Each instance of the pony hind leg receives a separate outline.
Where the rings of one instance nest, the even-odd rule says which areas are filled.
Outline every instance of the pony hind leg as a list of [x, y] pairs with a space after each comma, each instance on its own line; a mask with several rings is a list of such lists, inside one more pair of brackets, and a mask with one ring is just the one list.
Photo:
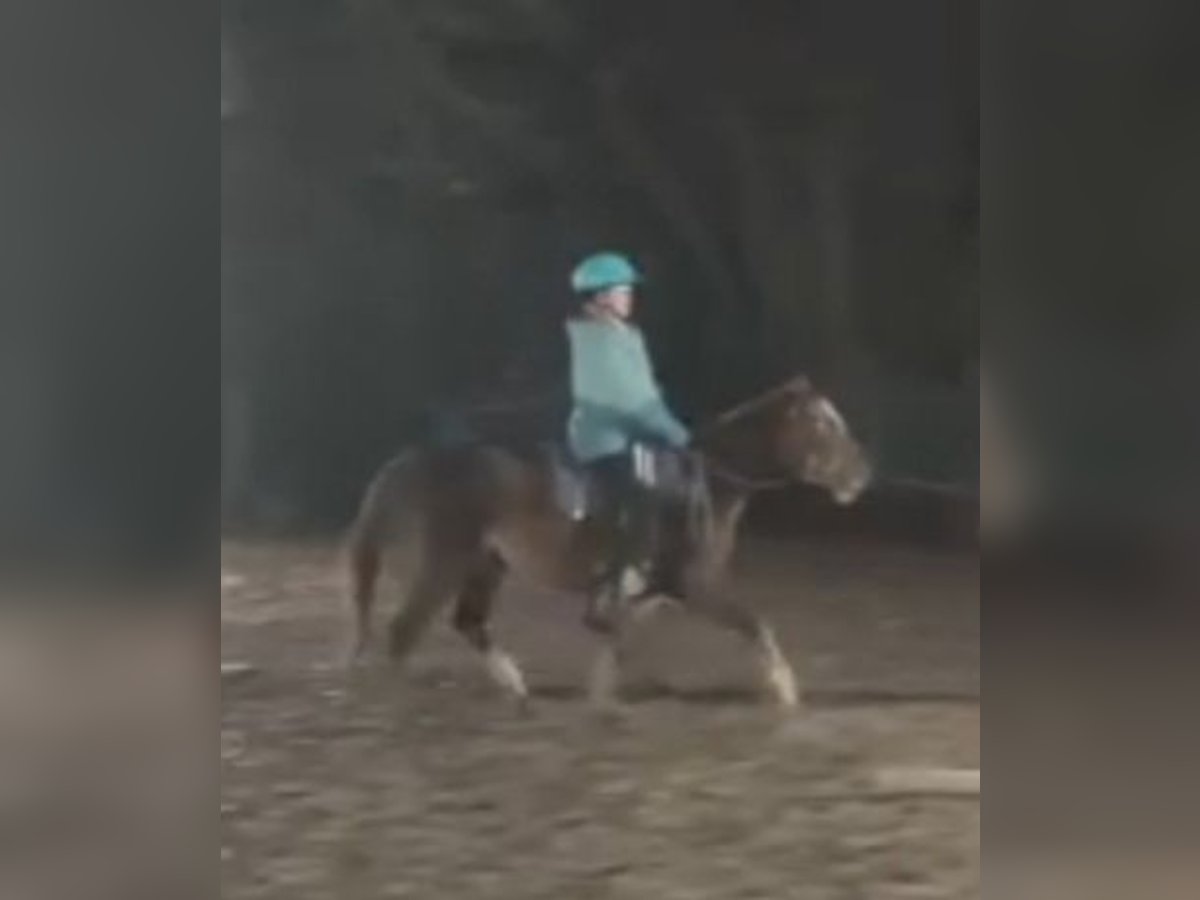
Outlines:
[[372, 635], [372, 616], [380, 565], [380, 552], [375, 546], [351, 546], [347, 554], [350, 583], [351, 603], [354, 615], [353, 632], [345, 653], [345, 663], [349, 668], [361, 662], [371, 641]]
[[389, 654], [394, 662], [403, 662], [408, 658], [428, 629], [434, 617], [452, 598], [463, 577], [464, 569], [457, 561], [435, 559], [427, 556], [423, 561], [402, 605], [389, 626]]
[[361, 662], [372, 640], [372, 619], [380, 578], [385, 549], [383, 536], [375, 529], [364, 527], [356, 523], [344, 551], [344, 565], [347, 575], [350, 601], [353, 614], [353, 631], [346, 649], [345, 662], [348, 667], [353, 667]]
[[496, 597], [507, 571], [507, 566], [497, 554], [490, 553], [469, 571], [457, 596], [453, 617], [454, 628], [483, 659], [488, 673], [495, 684], [523, 708], [529, 704], [529, 692], [522, 672], [515, 660], [496, 643], [490, 629], [490, 620]]

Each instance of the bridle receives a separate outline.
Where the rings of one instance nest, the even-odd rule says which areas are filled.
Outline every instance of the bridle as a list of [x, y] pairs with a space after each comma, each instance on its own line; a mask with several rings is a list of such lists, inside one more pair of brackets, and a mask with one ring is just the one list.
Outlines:
[[[788, 476], [761, 478], [741, 474], [718, 460], [710, 453], [696, 451], [702, 466], [715, 477], [740, 490], [756, 492], [782, 489], [794, 485], [794, 479]], [[788, 390], [792, 382], [775, 387], [718, 415], [703, 431], [708, 432], [727, 426], [758, 410], [777, 399]]]
[[794, 482], [792, 478], [783, 476], [775, 478], [756, 478], [743, 475], [723, 465], [710, 455], [701, 454], [701, 460], [703, 468], [712, 475], [736, 488], [749, 492], [757, 492], [783, 489], [792, 486]]

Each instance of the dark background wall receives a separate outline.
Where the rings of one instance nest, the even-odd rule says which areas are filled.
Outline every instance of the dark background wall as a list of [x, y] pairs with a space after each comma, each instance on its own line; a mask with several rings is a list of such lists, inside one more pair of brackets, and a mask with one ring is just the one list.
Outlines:
[[1035, 454], [1047, 503], [1078, 527], [1099, 524], [1146, 535], [1149, 520], [1193, 523], [1200, 493], [1200, 419], [1190, 398], [1200, 370], [1200, 311], [1193, 221], [1200, 189], [1200, 127], [1194, 114], [1193, 9], [1160, 8], [1119, 0], [1100, 9], [1069, 3], [1052, 8], [993, 5], [987, 15], [982, 102], [988, 111], [983, 153], [987, 203], [987, 355], [1001, 365], [1010, 408]]
[[947, 0], [899, 4], [870, 0], [468, 2], [464, 0], [240, 0], [224, 4], [223, 269], [222, 273], [224, 500], [230, 521], [278, 525], [340, 520], [347, 515], [371, 469], [412, 436], [428, 407], [536, 395], [563, 383], [562, 315], [567, 274], [576, 257], [601, 246], [627, 249], [649, 273], [643, 313], [673, 403], [698, 418], [800, 370], [813, 374], [843, 405], [878, 457], [885, 475], [972, 487], [978, 478], [978, 17]]
[[63, 571], [86, 561], [177, 561], [205, 553], [214, 561], [219, 489], [218, 333], [220, 168], [216, 138], [217, 24], [178, 6], [131, 4], [108, 6], [50, 3], [10, 4], [0, 11], [0, 116], [0, 462], [0, 575], [7, 581], [23, 565]]

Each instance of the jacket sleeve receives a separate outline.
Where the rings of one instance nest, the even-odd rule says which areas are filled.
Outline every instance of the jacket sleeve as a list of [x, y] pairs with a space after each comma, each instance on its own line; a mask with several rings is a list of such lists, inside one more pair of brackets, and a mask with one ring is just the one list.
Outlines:
[[631, 413], [632, 429], [637, 436], [650, 442], [662, 443], [674, 448], [682, 448], [687, 446], [691, 439], [689, 431], [674, 415], [663, 400], [661, 390], [643, 335], [638, 331], [637, 340], [645, 379], [650, 384], [654, 400], [636, 407]]
[[664, 443], [668, 446], [679, 449], [686, 447], [691, 442], [691, 435], [687, 428], [673, 415], [664, 402], [660, 400], [640, 408], [631, 415], [633, 429], [637, 436], [650, 442]]

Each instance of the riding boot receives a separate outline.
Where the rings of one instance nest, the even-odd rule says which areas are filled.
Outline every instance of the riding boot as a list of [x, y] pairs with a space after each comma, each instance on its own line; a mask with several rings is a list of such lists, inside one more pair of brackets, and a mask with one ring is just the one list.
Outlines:
[[703, 490], [703, 486], [688, 467], [689, 460], [683, 458], [667, 490], [656, 493], [648, 499], [650, 509], [644, 520], [648, 536], [644, 545], [645, 575], [644, 596], [661, 595], [681, 599], [687, 593], [687, 572], [688, 562], [703, 539], [705, 499], [696, 491]]
[[680, 599], [685, 593], [685, 570], [689, 549], [689, 538], [686, 519], [687, 513], [676, 504], [659, 504], [653, 521], [654, 537], [650, 545], [652, 551], [648, 558], [646, 582], [644, 593], [648, 595], [663, 595]]
[[628, 583], [645, 557], [647, 541], [645, 504], [638, 485], [633, 482], [626, 460], [608, 460], [598, 472], [604, 480], [601, 503], [596, 518], [601, 540], [607, 549], [604, 564], [589, 595], [584, 620], [587, 627], [601, 631], [610, 631], [629, 595], [638, 591], [642, 586]]
[[626, 573], [630, 569], [631, 547], [628, 518], [624, 510], [617, 506], [601, 523], [603, 539], [608, 549], [605, 561], [589, 594], [584, 619], [588, 627], [601, 632], [611, 631], [625, 599], [624, 581]]

